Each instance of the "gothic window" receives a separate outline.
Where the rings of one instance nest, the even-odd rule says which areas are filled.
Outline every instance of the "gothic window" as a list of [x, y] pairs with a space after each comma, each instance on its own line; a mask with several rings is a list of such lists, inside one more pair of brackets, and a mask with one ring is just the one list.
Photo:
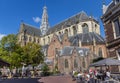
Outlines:
[[65, 59], [65, 68], [68, 68], [69, 66], [68, 61], [69, 60]]
[[116, 4], [119, 2], [120, 2], [120, 0], [115, 0]]
[[115, 30], [116, 36], [116, 37], [120, 36], [120, 26], [119, 19], [117, 19], [113, 21]]
[[68, 37], [68, 29], [66, 29], [65, 31], [65, 35], [66, 33]]
[[48, 37], [48, 43], [50, 43], [50, 37]]
[[29, 40], [28, 39], [27, 35], [26, 37], [25, 35], [25, 41]]
[[37, 41], [39, 44], [39, 39]]
[[83, 57], [83, 62], [82, 63], [84, 69], [86, 67], [85, 63], [85, 59]]
[[77, 68], [78, 66], [77, 60], [75, 58], [74, 60], [74, 68]]
[[29, 37], [29, 42], [31, 42], [31, 37]]
[[22, 40], [27, 41], [28, 37], [24, 35], [20, 38], [22, 38]]
[[102, 48], [100, 46], [99, 51], [99, 56], [102, 57]]
[[36, 38], [34, 38], [34, 42], [36, 42]]
[[73, 27], [73, 35], [76, 35], [77, 33], [77, 29], [74, 25]]
[[95, 31], [96, 33], [97, 26], [95, 23]]
[[59, 32], [59, 35], [61, 35], [61, 32]]
[[45, 46], [45, 39], [43, 39], [43, 42]]
[[88, 33], [89, 31], [89, 30], [88, 26], [85, 22], [82, 26], [83, 33]]

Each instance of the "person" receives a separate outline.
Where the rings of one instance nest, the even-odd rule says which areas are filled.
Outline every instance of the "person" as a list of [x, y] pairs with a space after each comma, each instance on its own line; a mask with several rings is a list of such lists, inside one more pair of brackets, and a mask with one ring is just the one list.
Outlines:
[[22, 77], [26, 76], [25, 75], [25, 71], [26, 71], [24, 66], [23, 64], [22, 71]]
[[2, 72], [2, 76], [3, 78], [7, 78], [8, 74], [7, 76], [7, 70], [5, 66], [4, 66], [1, 71]]
[[16, 66], [12, 71], [12, 76], [15, 77], [16, 77], [16, 71], [17, 73]]
[[109, 69], [106, 69], [106, 75], [105, 80], [109, 80], [111, 76]]
[[93, 74], [93, 69], [89, 69], [89, 74]]
[[77, 76], [78, 78], [82, 77], [83, 74], [82, 71], [80, 71]]

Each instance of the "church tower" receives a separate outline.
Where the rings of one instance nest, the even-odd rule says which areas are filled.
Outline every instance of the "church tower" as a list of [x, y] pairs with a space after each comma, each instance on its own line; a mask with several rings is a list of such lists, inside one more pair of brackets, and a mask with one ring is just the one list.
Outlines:
[[42, 19], [41, 23], [40, 28], [42, 35], [45, 35], [49, 28], [48, 17], [47, 11], [47, 7], [45, 6], [44, 5], [43, 12]]

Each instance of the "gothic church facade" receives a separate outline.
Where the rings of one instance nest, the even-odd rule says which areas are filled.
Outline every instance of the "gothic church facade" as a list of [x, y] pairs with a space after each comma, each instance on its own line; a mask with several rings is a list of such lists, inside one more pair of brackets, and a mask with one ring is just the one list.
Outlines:
[[40, 29], [36, 28], [36, 27], [29, 25], [25, 23], [21, 23], [19, 32], [18, 37], [18, 43], [22, 46], [26, 45], [29, 42], [33, 42], [38, 44], [42, 46], [42, 51], [46, 57], [45, 60], [45, 61], [49, 66], [51, 69], [52, 70], [56, 68], [56, 65], [59, 71], [63, 73], [69, 73], [70, 71], [77, 70], [83, 70], [87, 69], [89, 65], [92, 61], [94, 58], [103, 57], [107, 57], [107, 53], [105, 44], [105, 40], [101, 37], [100, 32], [100, 26], [98, 21], [97, 21], [93, 18], [89, 16], [84, 12], [83, 11], [65, 20], [50, 28], [48, 21], [47, 8], [48, 7], [44, 7], [43, 10], [42, 20], [41, 24]]

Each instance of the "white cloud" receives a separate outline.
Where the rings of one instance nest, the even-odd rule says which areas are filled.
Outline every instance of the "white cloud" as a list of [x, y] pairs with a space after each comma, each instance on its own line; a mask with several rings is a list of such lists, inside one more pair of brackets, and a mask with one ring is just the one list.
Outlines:
[[36, 23], [38, 23], [42, 20], [38, 17], [33, 17], [33, 21]]
[[5, 36], [7, 35], [4, 34], [0, 34], [0, 40]]

